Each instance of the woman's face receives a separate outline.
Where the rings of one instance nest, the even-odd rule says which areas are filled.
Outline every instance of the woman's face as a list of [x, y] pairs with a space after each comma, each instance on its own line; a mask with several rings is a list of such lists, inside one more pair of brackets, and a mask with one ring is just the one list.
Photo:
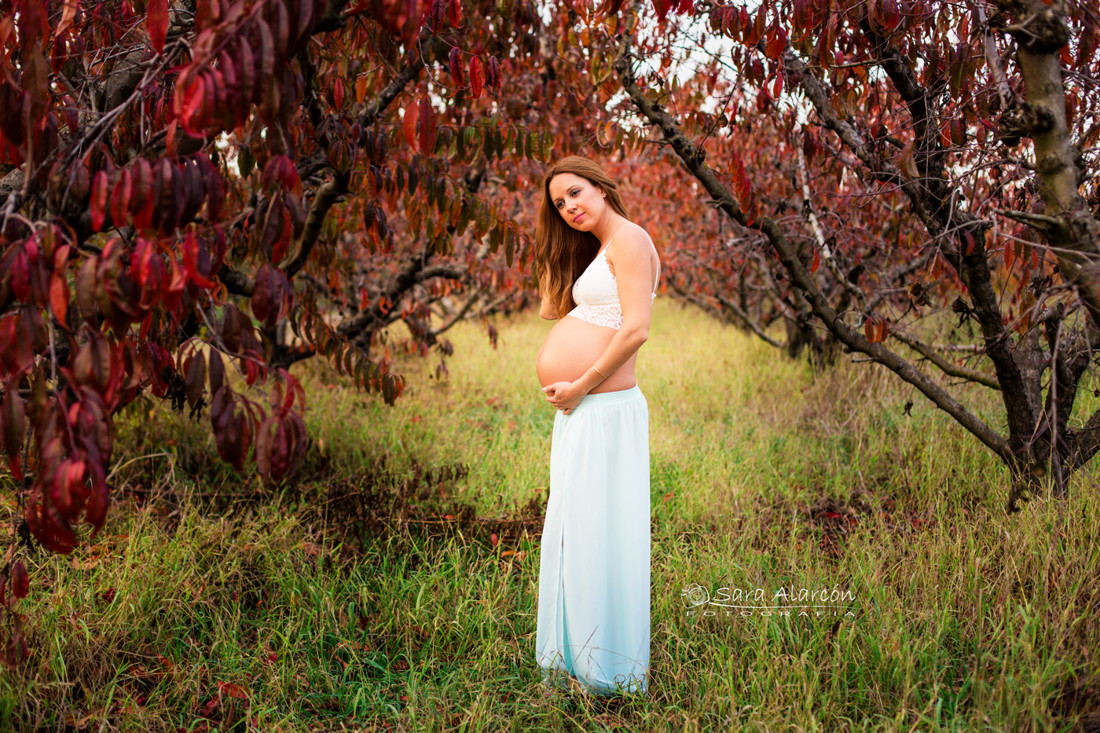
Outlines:
[[569, 173], [561, 173], [552, 178], [548, 187], [552, 205], [570, 227], [582, 231], [591, 231], [604, 215], [608, 208], [604, 192], [586, 178]]

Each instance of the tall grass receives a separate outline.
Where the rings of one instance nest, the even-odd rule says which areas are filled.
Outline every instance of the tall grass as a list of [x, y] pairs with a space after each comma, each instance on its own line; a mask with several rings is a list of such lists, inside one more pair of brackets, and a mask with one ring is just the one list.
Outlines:
[[[418, 468], [466, 464], [465, 477], [441, 490], [485, 517], [510, 516], [535, 495], [546, 502], [552, 409], [545, 404], [534, 373], [534, 354], [550, 324], [529, 315], [496, 324], [502, 337], [494, 350], [477, 323], [455, 329], [448, 378], [434, 378], [435, 361], [397, 360], [410, 385], [395, 407], [353, 392], [321, 364], [305, 365], [311, 462], [299, 485], [269, 488], [219, 463], [206, 427], [142, 402], [131, 409], [118, 431], [126, 461], [113, 480], [127, 489], [103, 533], [68, 558], [29, 553], [35, 589], [22, 605], [34, 657], [19, 670], [0, 672], [0, 728], [23, 730], [912, 730], [1064, 730], [1100, 723], [1099, 511], [1094, 470], [1079, 475], [1066, 502], [1036, 498], [1018, 515], [1006, 516], [1007, 473], [979, 443], [913, 391], [876, 366], [844, 362], [823, 374], [662, 298], [637, 371], [650, 408], [652, 518], [652, 696], [607, 703], [574, 694], [544, 694], [534, 657], [539, 532], [505, 534], [496, 546], [461, 521], [452, 532], [370, 533], [340, 531], [339, 506], [325, 499], [331, 486], [367, 484], [382, 465], [392, 476], [416, 476]], [[716, 598], [721, 588], [764, 593], [825, 589], [846, 599], [820, 615], [732, 613], [710, 604], [689, 607], [684, 591], [695, 586]], [[996, 424], [996, 393], [977, 386], [961, 391], [965, 402]]]

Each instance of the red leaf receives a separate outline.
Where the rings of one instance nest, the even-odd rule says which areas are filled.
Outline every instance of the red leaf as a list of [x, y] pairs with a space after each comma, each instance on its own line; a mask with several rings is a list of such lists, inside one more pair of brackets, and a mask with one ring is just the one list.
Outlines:
[[290, 32], [290, 23], [287, 11], [286, 6], [283, 2], [276, 2], [268, 5], [268, 8], [274, 8], [274, 24], [273, 26], [276, 49], [280, 56], [285, 56], [289, 50]]
[[23, 401], [15, 388], [5, 389], [3, 398], [0, 402], [0, 423], [2, 423], [3, 439], [3, 447], [10, 459], [17, 459], [24, 440], [25, 426], [25, 415]]
[[162, 158], [159, 163], [154, 173], [154, 211], [153, 222], [161, 231], [166, 233], [175, 229], [179, 223], [178, 213], [182, 213], [182, 182], [175, 166], [167, 159]]
[[[196, 157], [201, 173], [206, 200], [206, 213], [208, 219], [215, 220], [219, 218], [224, 206], [226, 193], [224, 183], [217, 168], [205, 153], [199, 152]], [[301, 187], [301, 182], [295, 169], [293, 178], [299, 191]]]
[[[238, 435], [237, 441], [239, 453], [236, 457], [236, 462], [235, 466], [239, 471], [243, 469], [244, 461], [247, 457], [253, 441], [254, 424], [251, 416], [243, 411], [237, 417], [235, 422]], [[254, 361], [248, 360], [249, 373], [251, 376], [254, 366]], [[255, 377], [251, 377], [245, 381], [250, 385], [256, 381]]]
[[9, 254], [9, 270], [6, 276], [8, 285], [17, 300], [24, 303], [29, 301], [31, 294], [31, 287], [28, 257], [25, 251], [20, 250]]
[[141, 291], [140, 306], [144, 308], [150, 308], [158, 297], [164, 271], [162, 260], [155, 247], [149, 240], [139, 237], [138, 242], [131, 260], [131, 277], [138, 285]]
[[205, 356], [200, 352], [196, 352], [186, 366], [185, 389], [187, 402], [193, 409], [197, 407], [203, 395], [206, 378], [206, 363]]
[[263, 225], [259, 232], [260, 236], [260, 247], [262, 252], [266, 253], [270, 252], [269, 258], [274, 262], [278, 262], [281, 258], [281, 254], [285, 254], [285, 246], [280, 246], [286, 234], [284, 211], [281, 194], [277, 194], [270, 202], [266, 211]]
[[279, 230], [279, 235], [272, 247], [272, 261], [277, 263], [282, 261], [287, 253], [294, 229], [289, 210], [286, 206], [280, 206], [277, 213], [281, 218], [281, 226]]
[[606, 17], [614, 17], [619, 13], [622, 7], [623, 0], [605, 0], [605, 2], [601, 9], [601, 10]]
[[[166, 151], [169, 156], [176, 157], [178, 147], [177, 140], [180, 121], [177, 117], [168, 123], [165, 136], [165, 141]], [[175, 98], [178, 106], [180, 98], [179, 93]]]
[[213, 719], [215, 711], [220, 704], [218, 698], [211, 698], [201, 707], [197, 713], [200, 718]]
[[866, 317], [864, 324], [864, 334], [868, 341], [873, 343], [875, 340], [875, 325], [871, 317]]
[[256, 442], [255, 459], [259, 473], [266, 480], [270, 479], [271, 475], [271, 442], [270, 437], [271, 429], [271, 425], [274, 418], [270, 418], [262, 424], [256, 437]]
[[290, 410], [293, 406], [296, 395], [299, 395], [299, 400], [304, 404], [304, 391], [300, 383], [289, 373], [285, 373], [284, 376], [286, 380], [286, 392], [281, 405], [284, 410]]
[[277, 183], [283, 188], [292, 192], [298, 197], [302, 197], [302, 183], [293, 161], [287, 155], [275, 155], [270, 158], [265, 166], [261, 179], [262, 186], [272, 191]]
[[213, 395], [222, 387], [225, 381], [225, 370], [223, 361], [221, 355], [217, 350], [211, 349], [209, 356], [208, 372], [210, 393]]
[[63, 327], [68, 328], [67, 319], [67, 314], [69, 302], [69, 290], [64, 271], [55, 271], [51, 279], [50, 286], [50, 304], [54, 315]]
[[435, 112], [426, 94], [421, 97], [419, 115], [419, 139], [421, 151], [430, 155], [434, 148], [436, 139], [436, 117]]
[[966, 126], [965, 121], [961, 116], [952, 120], [949, 124], [950, 134], [952, 143], [956, 145], [963, 145], [966, 141]]
[[75, 281], [76, 291], [76, 300], [81, 316], [87, 321], [95, 324], [97, 311], [97, 285], [96, 274], [98, 262], [96, 256], [90, 256], [85, 260], [78, 273]]
[[73, 25], [79, 6], [79, 0], [64, 0], [63, 3], [62, 17], [54, 33], [55, 38], [59, 38]]
[[[192, 135], [201, 136], [203, 112], [203, 107], [205, 100], [204, 76], [194, 75], [183, 87], [182, 100], [182, 107], [180, 113], [180, 117], [186, 131]], [[177, 94], [181, 93], [177, 85]]]
[[206, 130], [213, 122], [215, 110], [219, 108], [218, 101], [225, 99], [225, 92], [217, 85], [218, 76], [215, 70], [204, 68], [202, 73], [204, 97], [201, 115], [197, 124], [200, 130]]
[[26, 569], [22, 561], [16, 561], [12, 564], [12, 592], [15, 598], [20, 599], [27, 596], [29, 589], [29, 581]]
[[107, 208], [108, 194], [108, 177], [106, 172], [101, 170], [97, 172], [93, 180], [90, 209], [93, 230], [97, 232], [101, 231], [105, 218]]
[[258, 269], [254, 278], [254, 285], [251, 300], [252, 312], [257, 319], [273, 326], [277, 309], [273, 305], [274, 296], [272, 292], [274, 288], [271, 275], [272, 268], [268, 264], [264, 264]]
[[315, 7], [316, 3], [311, 1], [303, 1], [296, 3], [298, 10], [297, 16], [291, 25], [293, 29], [292, 45], [297, 48], [299, 41], [308, 34], [312, 28], [314, 17], [316, 11], [324, 12], [324, 7], [318, 8]]
[[898, 158], [898, 166], [904, 176], [911, 180], [919, 178], [920, 174], [914, 161], [914, 141], [910, 141], [903, 148]]
[[188, 277], [197, 285], [202, 288], [211, 288], [215, 284], [198, 270], [200, 260], [209, 261], [209, 253], [193, 231], [189, 231], [185, 239], [183, 264]]
[[146, 159], [138, 158], [133, 165], [131, 178], [132, 184], [130, 199], [130, 212], [136, 229], [147, 229], [151, 227], [153, 204], [154, 181], [152, 167]]
[[167, 0], [149, 0], [147, 21], [148, 25], [148, 31], [152, 45], [159, 55], [163, 52], [168, 24]]
[[778, 60], [785, 49], [787, 40], [786, 33], [782, 28], [778, 28], [769, 35], [765, 48], [765, 55], [772, 60]]
[[288, 430], [282, 419], [274, 422], [275, 428], [272, 445], [271, 465], [272, 477], [276, 480], [282, 479], [288, 472], [291, 464], [292, 452]]
[[484, 74], [483, 63], [479, 56], [473, 56], [470, 62], [470, 78], [471, 92], [474, 98], [480, 97], [484, 81]]
[[402, 32], [402, 40], [407, 49], [411, 50], [416, 39], [420, 26], [418, 8], [418, 0], [405, 0], [405, 22]]
[[262, 18], [258, 18], [255, 24], [260, 36], [260, 73], [257, 80], [263, 82], [257, 85], [257, 89], [261, 90], [275, 83], [274, 77], [275, 63], [275, 54], [274, 41], [269, 26]]
[[405, 138], [410, 148], [416, 150], [416, 136], [417, 121], [419, 112], [418, 105], [410, 103], [406, 107], [404, 111], [403, 127]]
[[91, 487], [91, 494], [88, 498], [88, 502], [84, 518], [87, 523], [98, 530], [102, 528], [107, 518], [107, 508], [111, 501], [111, 497], [107, 490], [107, 479], [103, 475], [102, 467], [93, 462], [88, 468], [92, 474]]
[[244, 320], [240, 311], [235, 306], [229, 305], [225, 307], [225, 312], [221, 326], [221, 332], [222, 340], [229, 352], [237, 352], [241, 347], [243, 335]]
[[79, 512], [79, 505], [84, 502], [87, 494], [86, 481], [87, 465], [84, 460], [74, 460], [68, 459], [62, 463], [54, 479], [55, 487], [59, 489], [60, 501], [55, 497], [51, 496], [61, 511], [66, 513], [71, 511], [73, 497], [77, 498], [76, 512]]
[[811, 266], [811, 273], [816, 272], [820, 265], [820, 254], [819, 250], [815, 248], [813, 255], [813, 260]]
[[256, 64], [249, 40], [242, 35], [239, 39], [237, 50], [237, 60], [236, 67], [239, 73], [240, 89], [240, 94], [237, 101], [238, 107], [238, 113], [242, 118], [247, 117], [251, 104], [255, 101], [257, 89], [255, 82]]
[[464, 86], [464, 75], [461, 60], [461, 53], [458, 47], [456, 46], [451, 49], [449, 56], [450, 72], [457, 86]]
[[128, 169], [124, 168], [120, 170], [111, 196], [110, 207], [112, 222], [116, 227], [125, 225], [126, 217], [129, 210], [132, 187], [132, 180]]
[[487, 83], [490, 87], [499, 91], [500, 87], [500, 69], [498, 60], [496, 56], [493, 55], [489, 57], [488, 64]]
[[247, 694], [245, 690], [238, 685], [232, 683], [218, 682], [219, 694], [240, 699], [247, 699]]
[[342, 80], [338, 78], [334, 81], [333, 92], [333, 98], [334, 104], [337, 109], [341, 109], [343, 104], [344, 94], [344, 89]]
[[461, 26], [462, 15], [461, 0], [449, 0], [448, 5], [448, 14], [451, 25], [457, 28]]

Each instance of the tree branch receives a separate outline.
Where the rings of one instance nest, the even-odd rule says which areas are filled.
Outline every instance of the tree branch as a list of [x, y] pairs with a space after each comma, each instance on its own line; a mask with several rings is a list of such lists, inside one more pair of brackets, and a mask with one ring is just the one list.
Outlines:
[[935, 351], [933, 347], [901, 331], [892, 331], [890, 335], [894, 338], [910, 347], [936, 366], [947, 375], [964, 379], [998, 390], [1001, 389], [995, 377], [974, 369], [953, 364]]
[[1059, 52], [1068, 38], [1064, 3], [1047, 4], [1040, 0], [997, 0], [1002, 9], [1025, 17], [1014, 26], [1004, 29], [1013, 34], [1017, 42], [1017, 59], [1024, 80], [1027, 107], [1034, 113], [1028, 116], [1034, 121], [1027, 131], [1034, 143], [1036, 177], [1047, 214], [1061, 222], [1059, 226], [1048, 226], [1041, 230], [1053, 247], [1063, 277], [1076, 288], [1091, 318], [1100, 326], [1100, 221], [1093, 215], [1079, 190], [1080, 172], [1077, 166], [1078, 152], [1072, 141], [1066, 117], [1066, 96]]
[[1100, 449], [1100, 410], [1096, 410], [1088, 420], [1085, 426], [1077, 432], [1077, 453], [1073, 460], [1073, 466], [1082, 466], [1090, 461]]
[[454, 315], [450, 320], [442, 325], [438, 328], [429, 330], [429, 336], [433, 342], [442, 334], [451, 328], [465, 317], [475, 303], [482, 299], [480, 292], [475, 292]]
[[[872, 343], [841, 320], [814, 283], [780, 228], [770, 217], [763, 217], [752, 227], [765, 234], [791, 278], [793, 285], [804, 293], [814, 313], [839, 340], [851, 349], [865, 354], [890, 369], [906, 382], [914, 386], [1007, 462], [1013, 458], [1007, 441], [942, 388], [897, 354], [878, 343]], [[624, 34], [620, 54], [614, 65], [626, 92], [643, 117], [651, 124], [655, 125], [695, 178], [701, 182], [710, 196], [726, 214], [743, 225], [747, 225], [747, 217], [739, 208], [732, 192], [719, 182], [713, 171], [704, 164], [705, 154], [687, 139], [669, 113], [647, 98], [638, 86], [630, 61], [628, 42], [630, 35]]]
[[813, 208], [806, 165], [805, 154], [802, 146], [797, 146], [798, 167], [800, 176], [801, 190], [803, 198], [803, 208], [810, 223], [823, 259], [827, 268], [834, 278], [855, 300], [864, 313], [870, 314], [871, 310], [866, 297], [860, 288], [847, 277], [841, 273], [819, 223]]
[[[349, 190], [350, 178], [347, 173], [336, 172], [333, 178], [322, 185], [313, 197], [305, 225], [293, 252], [282, 268], [288, 279], [292, 279], [305, 265], [318, 239], [329, 210]], [[424, 63], [418, 59], [411, 62], [400, 71], [373, 100], [367, 110], [359, 119], [360, 124], [366, 126], [373, 125], [380, 115], [418, 74]], [[231, 293], [251, 297], [254, 283], [251, 278], [223, 264], [218, 275]], [[310, 87], [308, 94], [310, 100], [307, 109], [315, 128], [320, 126], [321, 111], [312, 88], [312, 66], [304, 50], [299, 56], [299, 60], [307, 70], [307, 76]], [[327, 147], [327, 140], [321, 140], [322, 147]]]
[[[916, 129], [917, 163], [922, 175], [901, 185], [915, 212], [954, 267], [969, 291], [986, 341], [986, 350], [993, 363], [1005, 406], [1010, 438], [1014, 448], [1023, 449], [1036, 421], [1039, 405], [1030, 400], [1020, 367], [1010, 347], [1010, 339], [1001, 317], [1000, 303], [993, 286], [984, 246], [984, 224], [968, 213], [956, 209], [957, 192], [947, 183], [944, 173], [944, 152], [939, 141], [938, 125], [928, 104], [928, 94], [918, 82], [906, 59], [884, 40], [864, 28], [881, 52], [881, 65], [910, 111]], [[897, 170], [880, 164], [852, 126], [839, 119], [828, 99], [822, 84], [789, 50], [784, 55], [784, 63], [790, 67], [820, 116], [876, 175], [879, 169]]]
[[[770, 345], [779, 348], [786, 348], [786, 345], [779, 342], [767, 334], [761, 325], [752, 318], [735, 302], [716, 293], [715, 298], [723, 308], [730, 312], [739, 323]], [[705, 310], [710, 310], [711, 306], [697, 296], [686, 291], [674, 276], [670, 276], [665, 280], [670, 289], [682, 299]]]

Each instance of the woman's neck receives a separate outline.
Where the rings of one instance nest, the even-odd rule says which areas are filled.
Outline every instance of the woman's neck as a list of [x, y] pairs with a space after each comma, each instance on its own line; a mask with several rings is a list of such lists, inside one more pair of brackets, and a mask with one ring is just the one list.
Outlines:
[[625, 218], [613, 212], [609, 212], [611, 217], [599, 223], [591, 232], [599, 241], [601, 249], [607, 245], [621, 226], [626, 222]]

